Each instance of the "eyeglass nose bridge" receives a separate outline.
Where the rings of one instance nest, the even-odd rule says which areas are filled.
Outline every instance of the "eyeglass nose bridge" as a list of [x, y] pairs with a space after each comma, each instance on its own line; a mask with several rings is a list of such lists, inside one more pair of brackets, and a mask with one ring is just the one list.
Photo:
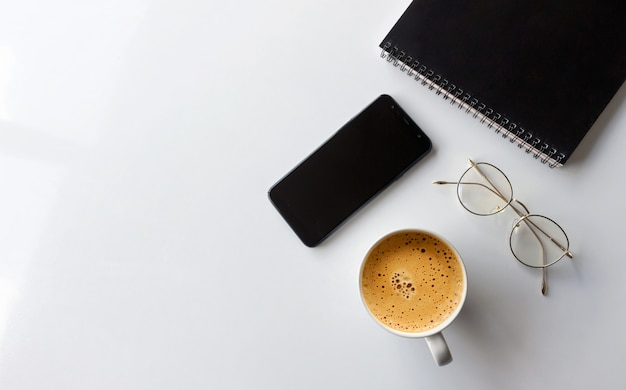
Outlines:
[[[526, 207], [524, 203], [515, 198], [513, 198], [509, 205], [511, 206], [511, 207], [518, 215], [521, 218], [530, 214], [530, 210]], [[522, 211], [515, 207], [513, 203], [517, 204], [524, 210]]]

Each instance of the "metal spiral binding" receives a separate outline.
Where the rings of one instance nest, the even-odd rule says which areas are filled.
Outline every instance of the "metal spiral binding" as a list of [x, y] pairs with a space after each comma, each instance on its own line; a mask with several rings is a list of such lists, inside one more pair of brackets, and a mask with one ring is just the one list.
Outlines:
[[504, 139], [508, 139], [512, 143], [516, 143], [518, 147], [542, 162], [552, 168], [562, 165], [565, 155], [552, 148], [524, 128], [509, 120], [506, 116], [491, 109], [474, 97], [468, 92], [459, 87], [403, 51], [392, 45], [389, 41], [382, 46], [381, 56], [403, 72], [439, 95], [445, 100], [450, 100], [450, 104], [464, 110], [489, 128], [493, 128], [496, 134], [500, 134]]

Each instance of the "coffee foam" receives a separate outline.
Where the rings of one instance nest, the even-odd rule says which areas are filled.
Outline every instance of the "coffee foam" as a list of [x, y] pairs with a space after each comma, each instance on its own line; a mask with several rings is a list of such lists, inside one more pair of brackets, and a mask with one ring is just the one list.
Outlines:
[[382, 323], [391, 328], [403, 332], [424, 332], [435, 328], [444, 322], [457, 308], [462, 301], [464, 290], [464, 279], [462, 265], [454, 251], [449, 245], [430, 235], [420, 232], [407, 231], [387, 238], [380, 242], [371, 250], [362, 270], [361, 279], [361, 289], [364, 301], [372, 314]]

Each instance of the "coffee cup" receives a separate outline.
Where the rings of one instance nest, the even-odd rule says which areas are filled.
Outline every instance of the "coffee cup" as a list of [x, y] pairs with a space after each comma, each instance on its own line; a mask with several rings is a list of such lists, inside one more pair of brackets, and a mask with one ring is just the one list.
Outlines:
[[374, 320], [391, 333], [405, 337], [425, 339], [433, 357], [439, 366], [446, 365], [453, 360], [442, 331], [452, 323], [462, 309], [467, 293], [467, 274], [460, 255], [452, 245], [442, 237], [429, 231], [414, 229], [407, 229], [390, 233], [376, 242], [367, 253], [362, 263], [360, 273], [360, 290], [362, 301]]

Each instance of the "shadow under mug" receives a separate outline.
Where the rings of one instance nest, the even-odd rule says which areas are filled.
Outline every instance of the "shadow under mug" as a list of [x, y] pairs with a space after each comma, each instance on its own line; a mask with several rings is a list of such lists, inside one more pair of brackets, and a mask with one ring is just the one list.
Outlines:
[[412, 338], [424, 338], [436, 363], [440, 366], [446, 365], [452, 361], [452, 355], [443, 335], [442, 331], [453, 322], [462, 308], [467, 294], [467, 275], [461, 256], [449, 242], [437, 234], [425, 230], [415, 229], [406, 229], [393, 232], [383, 237], [372, 246], [362, 262], [359, 280], [361, 298], [368, 312], [383, 328], [396, 335]]

